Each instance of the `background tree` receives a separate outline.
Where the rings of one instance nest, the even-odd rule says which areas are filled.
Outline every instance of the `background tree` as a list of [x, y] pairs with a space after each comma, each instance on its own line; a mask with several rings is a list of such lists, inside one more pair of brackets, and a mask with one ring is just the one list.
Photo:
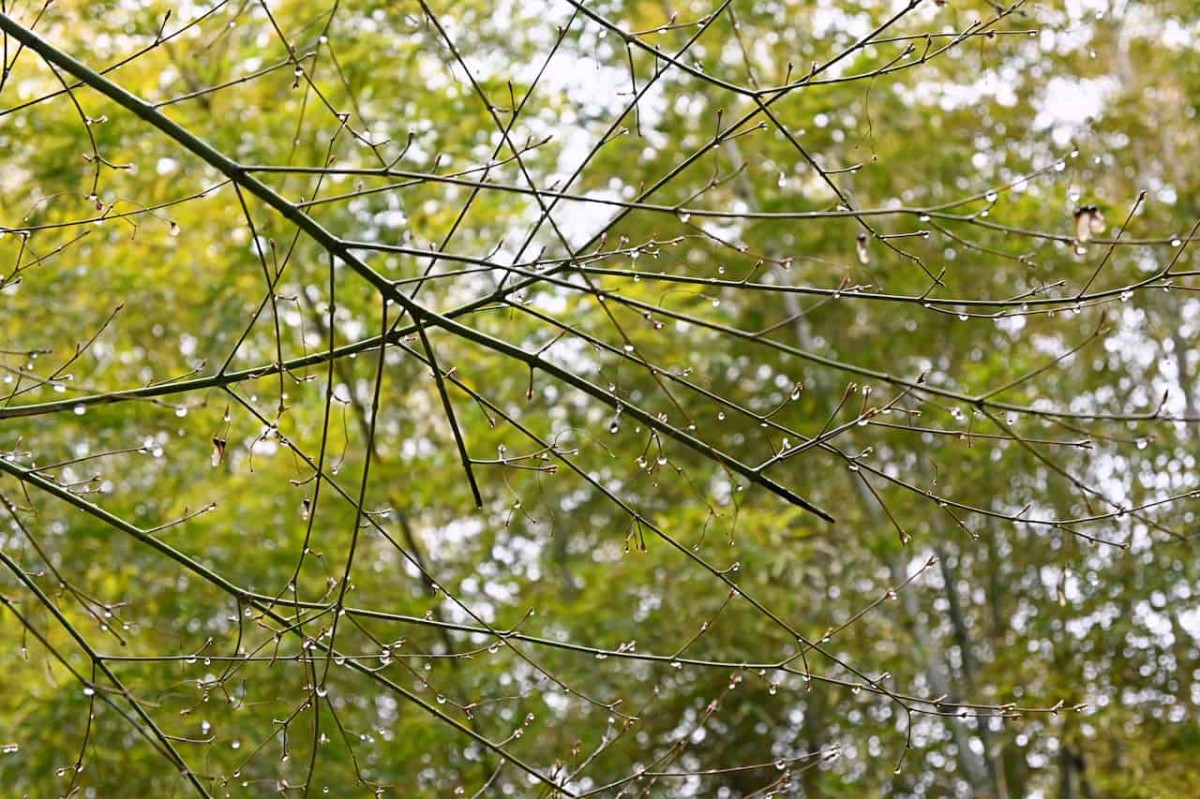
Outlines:
[[1200, 793], [1195, 531], [1196, 334], [1197, 13], [1192, 3], [791, 2], [302, 3], [285, 2], [5, 4], [0, 10], [0, 336], [1, 619], [0, 780], [17, 795], [766, 796], [1158, 797]]

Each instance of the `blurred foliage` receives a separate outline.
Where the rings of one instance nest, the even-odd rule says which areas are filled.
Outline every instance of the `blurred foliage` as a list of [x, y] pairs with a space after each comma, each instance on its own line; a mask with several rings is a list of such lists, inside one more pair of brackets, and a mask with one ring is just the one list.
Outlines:
[[[551, 796], [657, 796], [1170, 797], [1200, 795], [1200, 577], [1196, 566], [1197, 304], [1193, 231], [1199, 208], [1200, 13], [1193, 3], [1101, 1], [1032, 3], [634, 2], [173, 3], [113, 1], [22, 5], [5, 13], [241, 165], [233, 180], [180, 140], [5, 34], [0, 92], [0, 554], [1, 785], [12, 796]], [[422, 326], [243, 183], [249, 173], [316, 221], [435, 320]], [[477, 508], [427, 355], [434, 352], [484, 500]], [[763, 487], [764, 476], [836, 516], [832, 525]], [[1097, 206], [1107, 229], [1081, 233], [1078, 209]], [[524, 361], [485, 343], [482, 335], [522, 348]], [[471, 341], [439, 321], [450, 317], [480, 335]]]

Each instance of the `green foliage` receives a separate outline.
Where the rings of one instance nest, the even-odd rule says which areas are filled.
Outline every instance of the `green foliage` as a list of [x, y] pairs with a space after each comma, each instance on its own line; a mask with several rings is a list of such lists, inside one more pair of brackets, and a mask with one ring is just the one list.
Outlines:
[[[866, 3], [470, 3], [57, 4], [6, 11], [0, 101], [0, 601], [0, 781], [13, 796], [439, 796], [1168, 797], [1200, 794], [1195, 443], [1200, 306], [1195, 299], [1197, 12], [1190, 4]], [[1104, 213], [1105, 230], [1077, 226], [1088, 205]]]

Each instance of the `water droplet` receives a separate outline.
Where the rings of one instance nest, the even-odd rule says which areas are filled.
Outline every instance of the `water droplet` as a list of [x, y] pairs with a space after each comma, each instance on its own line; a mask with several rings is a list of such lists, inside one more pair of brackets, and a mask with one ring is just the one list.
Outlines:
[[964, 322], [969, 320], [969, 315], [966, 313], [960, 313], [957, 317], [959, 321], [964, 321]]
[[20, 751], [20, 745], [16, 743], [9, 743], [3, 745], [0, 749], [0, 753], [7, 754], [14, 754]]
[[995, 203], [998, 199], [998, 193], [994, 190], [988, 190], [985, 195], [985, 199], [990, 203]]
[[95, 695], [95, 689], [90, 686], [85, 686], [82, 691], [82, 694], [87, 697], [91, 697], [91, 696]]
[[1178, 237], [1173, 237], [1170, 241], [1170, 245], [1177, 248], [1183, 245], [1182, 239]]
[[439, 693], [435, 697], [437, 704], [445, 704], [447, 700], [445, 696]]
[[717, 415], [717, 420], [719, 421], [723, 421], [726, 417], [725, 413], [723, 411], [719, 411]]
[[1127, 302], [1133, 297], [1133, 292], [1129, 290], [1121, 292], [1119, 296], [1121, 302]]

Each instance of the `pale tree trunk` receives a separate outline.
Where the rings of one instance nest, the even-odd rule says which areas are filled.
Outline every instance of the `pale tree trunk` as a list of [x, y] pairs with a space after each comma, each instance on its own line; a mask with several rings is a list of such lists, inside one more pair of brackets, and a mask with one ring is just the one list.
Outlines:
[[[958, 577], [944, 546], [938, 544], [933, 546], [938, 558], [948, 603], [950, 621], [955, 641], [960, 650], [962, 665], [961, 669], [963, 690], [966, 695], [973, 695], [976, 684], [974, 679], [978, 673], [978, 664], [970, 634], [968, 622], [963, 612], [958, 586]], [[990, 779], [997, 799], [1009, 799], [1004, 767], [1003, 748], [995, 743], [989, 727], [989, 719], [980, 718], [976, 720], [978, 734], [982, 742]]]
[[[920, 663], [932, 692], [936, 695], [954, 695], [949, 666], [937, 654], [937, 648], [914, 591], [910, 589], [902, 592], [903, 602], [914, 644], [914, 656]], [[996, 796], [985, 757], [979, 755], [970, 748], [970, 731], [966, 720], [947, 719], [946, 723], [955, 743], [960, 773], [971, 787], [972, 795], [978, 799], [994, 799]], [[897, 585], [907, 577], [905, 552], [901, 549], [890, 556], [887, 563], [892, 582]], [[875, 506], [874, 500], [864, 488], [864, 504], [878, 525], [887, 524], [881, 511]], [[985, 756], [988, 751], [984, 738]]]

